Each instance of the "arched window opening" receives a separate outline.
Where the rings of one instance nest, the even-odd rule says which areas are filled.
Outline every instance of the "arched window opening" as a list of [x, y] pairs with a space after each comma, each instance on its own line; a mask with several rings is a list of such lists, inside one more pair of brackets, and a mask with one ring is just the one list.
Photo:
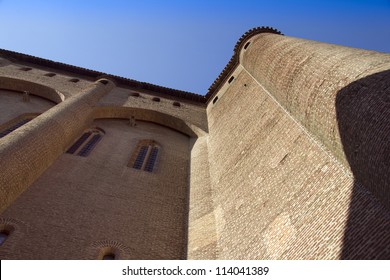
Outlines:
[[82, 136], [66, 151], [66, 153], [73, 154], [75, 154], [79, 156], [87, 157], [101, 139], [103, 137], [104, 133], [101, 129], [97, 128], [94, 128], [84, 132]]
[[182, 105], [178, 102], [173, 102], [173, 106], [178, 107], [180, 107]]
[[56, 74], [54, 73], [48, 73], [43, 76], [52, 77], [56, 76]]
[[155, 96], [152, 100], [155, 102], [160, 102], [160, 98], [156, 97]]
[[132, 168], [149, 172], [153, 172], [154, 171], [159, 152], [160, 147], [152, 140], [141, 140], [138, 144], [136, 149], [135, 149], [131, 158], [129, 162], [128, 166]]
[[228, 81], [229, 85], [234, 79], [234, 76], [231, 76], [229, 80]]
[[4, 244], [4, 243], [8, 238], [10, 233], [8, 232], [10, 231], [3, 230], [1, 231], [0, 232], [0, 246]]
[[101, 140], [102, 136], [103, 135], [98, 134], [94, 134], [91, 139], [82, 147], [78, 154], [80, 156], [87, 157], [99, 141]]
[[74, 79], [70, 79], [69, 81], [75, 83], [79, 82], [80, 80], [75, 78]]
[[108, 253], [104, 255], [102, 259], [105, 260], [115, 260], [115, 254], [111, 253]]
[[20, 116], [15, 119], [15, 121], [12, 121], [8, 124], [10, 125], [5, 125], [5, 128], [1, 129], [0, 132], [0, 138], [4, 137], [15, 130], [32, 120], [34, 117], [31, 116], [25, 117], [24, 118], [22, 114], [22, 117]]
[[114, 260], [119, 259], [119, 254], [120, 254], [118, 249], [114, 247], [109, 246], [107, 247], [100, 248], [98, 256], [98, 259], [103, 260]]
[[215, 104], [217, 102], [218, 98], [218, 96], [216, 96], [213, 100], [213, 104]]
[[246, 50], [249, 46], [251, 43], [252, 42], [247, 42], [244, 47], [244, 50]]

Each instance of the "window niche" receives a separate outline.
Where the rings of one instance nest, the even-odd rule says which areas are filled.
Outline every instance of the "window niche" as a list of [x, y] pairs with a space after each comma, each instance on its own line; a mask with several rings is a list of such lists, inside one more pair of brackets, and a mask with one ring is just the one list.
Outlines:
[[252, 42], [247, 42], [244, 47], [244, 50], [246, 50], [249, 46], [251, 43]]
[[154, 171], [158, 156], [161, 150], [160, 146], [153, 140], [141, 140], [138, 144], [132, 155], [128, 164], [128, 167], [132, 167], [132, 168], [144, 171], [150, 172]]
[[112, 247], [103, 247], [102, 249], [101, 247], [98, 257], [99, 260], [115, 260], [119, 259], [119, 252], [116, 248]]
[[99, 128], [93, 128], [84, 132], [74, 143], [66, 152], [66, 153], [86, 157], [90, 154], [95, 147], [102, 138], [104, 134], [105, 134], [103, 130]]

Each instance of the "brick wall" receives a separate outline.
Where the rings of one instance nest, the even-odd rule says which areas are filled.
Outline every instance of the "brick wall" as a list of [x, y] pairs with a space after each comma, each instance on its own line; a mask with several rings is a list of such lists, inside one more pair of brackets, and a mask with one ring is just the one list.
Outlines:
[[[180, 259], [185, 257], [186, 214], [189, 160], [189, 138], [182, 134], [154, 124], [139, 121], [135, 127], [129, 126], [127, 120], [98, 120], [91, 124], [104, 130], [106, 133], [88, 157], [64, 154], [8, 208], [2, 213], [1, 218], [21, 222], [28, 231], [28, 237], [21, 238], [22, 231], [16, 230], [0, 249], [0, 259], [97, 259], [104, 248], [115, 248], [119, 259]], [[127, 166], [133, 151], [141, 139], [154, 139], [161, 148], [153, 173], [141, 171]]]
[[[389, 55], [347, 48], [270, 34], [261, 34], [251, 38], [251, 45], [241, 56], [241, 63], [232, 74], [235, 78], [223, 85], [217, 94], [219, 100], [208, 104], [209, 137], [208, 146], [213, 198], [217, 232], [217, 258], [228, 259], [321, 259], [358, 258], [362, 259], [389, 258], [390, 240], [388, 233], [390, 229], [389, 210], [357, 178], [343, 149], [341, 134], [345, 133], [339, 129], [340, 120], [336, 112], [337, 95], [357, 80], [377, 72], [381, 86], [370, 93], [378, 93], [368, 104], [376, 104], [382, 118], [366, 114], [366, 122], [373, 123], [380, 119], [380, 125], [373, 126], [378, 133], [380, 127], [386, 130], [377, 137], [381, 152], [389, 148], [384, 135], [389, 135], [388, 120], [383, 118], [390, 111], [382, 106], [389, 78], [385, 69], [389, 68]], [[375, 166], [385, 182], [390, 182], [384, 168], [377, 167], [386, 163], [382, 160]], [[355, 123], [364, 123], [364, 117], [358, 117]], [[377, 158], [378, 148], [374, 154], [364, 156]], [[365, 86], [372, 89], [375, 82], [371, 82]], [[380, 193], [388, 196], [388, 189]]]
[[64, 152], [66, 148], [85, 127], [90, 120], [93, 109], [92, 107], [96, 102], [100, 98], [114, 86], [112, 84], [104, 85], [99, 82], [97, 82], [81, 93], [55, 106], [5, 137], [0, 140], [0, 152], [2, 159], [0, 162], [0, 169], [2, 172], [0, 178], [0, 211], [3, 211], [11, 203], [53, 163], [55, 159]]

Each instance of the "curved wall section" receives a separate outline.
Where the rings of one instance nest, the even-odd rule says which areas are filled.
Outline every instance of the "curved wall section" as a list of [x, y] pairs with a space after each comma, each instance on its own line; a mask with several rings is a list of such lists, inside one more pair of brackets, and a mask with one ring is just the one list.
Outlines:
[[[388, 162], [389, 140], [389, 80], [390, 55], [309, 41], [272, 34], [259, 34], [247, 39], [251, 44], [241, 50], [241, 62], [219, 88], [207, 108], [209, 129], [208, 150], [213, 211], [210, 215], [210, 225], [215, 225], [216, 235], [210, 235], [210, 244], [216, 245], [216, 258], [223, 259], [388, 259], [390, 246], [389, 227], [389, 188], [390, 174]], [[207, 254], [207, 246], [193, 250], [203, 255]]]
[[93, 119], [116, 118], [129, 119], [134, 118], [137, 120], [147, 121], [162, 125], [170, 128], [192, 137], [197, 137], [206, 133], [200, 128], [177, 117], [162, 113], [157, 111], [139, 108], [121, 107], [116, 107], [106, 106], [104, 107], [96, 107], [93, 114]]
[[[368, 76], [390, 69], [390, 55], [382, 53], [327, 44], [306, 40], [271, 34], [259, 34], [251, 39], [251, 45], [241, 53], [241, 63], [248, 73], [278, 101], [291, 115], [332, 152], [334, 156], [356, 175], [350, 162], [347, 153], [344, 138], [357, 138], [357, 131], [352, 131], [354, 126], [369, 130], [371, 136], [377, 139], [381, 147], [373, 153], [369, 151], [362, 151], [359, 147], [364, 146], [364, 139], [357, 140], [354, 148], [361, 158], [368, 157], [375, 158], [388, 150], [389, 126], [385, 116], [389, 111], [389, 105], [382, 99], [386, 97], [390, 81], [389, 74], [376, 75], [374, 79], [362, 79]], [[385, 173], [381, 172], [378, 179], [373, 180], [371, 174], [375, 174], [376, 165], [366, 165], [366, 170], [360, 170], [367, 175], [358, 177], [372, 178], [361, 182], [381, 200], [390, 209], [390, 191], [384, 189], [381, 182], [390, 182], [390, 172]], [[350, 128], [341, 130], [339, 125], [342, 120], [340, 111], [353, 110], [354, 119], [350, 121]], [[343, 109], [336, 105], [336, 98], [339, 105], [344, 101]], [[379, 159], [381, 164], [385, 164], [385, 159]], [[358, 80], [353, 87], [348, 85]], [[387, 137], [380, 136], [385, 132]]]
[[346, 163], [337, 127], [337, 120], [335, 106], [337, 92], [352, 82], [371, 74], [390, 69], [390, 55], [376, 52], [339, 46], [272, 34], [260, 34], [251, 39], [252, 43], [248, 49], [243, 51], [241, 64], [272, 96], [314, 135], [333, 152], [338, 159]]
[[42, 113], [48, 110], [52, 107], [56, 105], [55, 103], [39, 96], [31, 95], [28, 96], [28, 101], [24, 100], [25, 96], [23, 92], [18, 92], [7, 90], [0, 89], [0, 130], [2, 125], [14, 119], [23, 114], [30, 113]]
[[34, 95], [42, 97], [57, 103], [64, 101], [65, 97], [61, 93], [54, 89], [40, 84], [18, 79], [6, 77], [0, 77], [0, 89], [4, 89], [23, 92], [26, 91]]

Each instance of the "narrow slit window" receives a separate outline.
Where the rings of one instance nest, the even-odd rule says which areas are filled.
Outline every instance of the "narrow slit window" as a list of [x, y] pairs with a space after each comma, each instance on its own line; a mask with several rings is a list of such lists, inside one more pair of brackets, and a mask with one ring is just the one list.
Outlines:
[[154, 140], [141, 140], [138, 144], [136, 149], [135, 149], [131, 158], [129, 162], [128, 166], [132, 168], [149, 172], [153, 172], [155, 169], [156, 163], [158, 156], [160, 147], [156, 144]]
[[27, 123], [33, 119], [31, 118], [28, 118], [24, 119], [20, 121], [8, 128], [0, 132], [0, 138], [1, 138], [7, 135], [13, 131]]
[[229, 85], [234, 79], [234, 76], [230, 77], [230, 79], [228, 81]]
[[90, 153], [92, 150], [100, 140], [101, 139], [101, 135], [100, 134], [96, 134], [86, 143], [79, 152], [78, 155], [80, 156], [87, 157]]
[[91, 132], [86, 132], [67, 150], [67, 154], [68, 153], [72, 154], [76, 152], [83, 143], [88, 139], [91, 134]]
[[153, 147], [151, 151], [145, 166], [145, 168], [144, 170], [149, 172], [153, 172], [154, 165], [157, 158], [158, 150], [158, 148], [157, 147]]
[[141, 169], [143, 165], [146, 155], [148, 151], [148, 146], [142, 146], [140, 150], [134, 163], [133, 168], [137, 169]]
[[79, 155], [77, 156], [87, 157], [95, 147], [97, 144], [102, 138], [104, 134], [104, 133], [101, 129], [95, 128], [84, 132], [82, 136], [66, 151], [66, 153], [70, 154]]

